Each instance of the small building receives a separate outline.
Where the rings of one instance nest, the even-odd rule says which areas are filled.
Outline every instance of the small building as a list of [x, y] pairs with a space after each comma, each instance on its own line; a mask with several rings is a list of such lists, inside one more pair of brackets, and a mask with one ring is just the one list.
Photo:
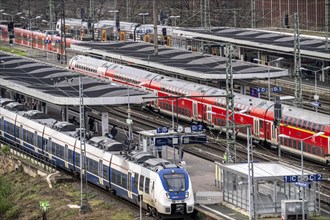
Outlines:
[[[302, 169], [298, 167], [294, 167], [278, 163], [271, 162], [267, 163], [261, 162], [263, 163], [253, 163], [253, 183], [251, 180], [251, 211], [258, 217], [277, 217], [281, 216], [281, 200], [302, 200], [304, 192], [305, 210], [305, 214], [310, 214], [319, 210], [318, 204], [316, 201], [316, 193], [319, 181], [323, 178], [320, 174], [316, 174], [309, 171], [304, 171], [304, 177], [302, 177]], [[250, 209], [249, 202], [249, 195], [248, 191], [249, 187], [248, 179], [249, 175], [249, 170], [248, 163], [232, 164], [223, 164], [215, 162], [216, 185], [222, 190], [223, 199], [223, 203], [236, 209], [243, 210], [243, 214], [248, 214]]]

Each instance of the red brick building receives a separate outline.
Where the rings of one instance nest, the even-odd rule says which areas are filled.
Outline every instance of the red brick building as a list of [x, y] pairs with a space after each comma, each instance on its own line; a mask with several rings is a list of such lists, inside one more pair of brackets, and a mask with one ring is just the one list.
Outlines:
[[286, 15], [288, 15], [290, 28], [294, 28], [294, 13], [298, 13], [300, 25], [300, 29], [305, 30], [325, 31], [326, 19], [326, 11], [330, 8], [325, 6], [330, 1], [326, 0], [256, 0], [256, 9], [257, 27], [284, 27], [284, 19]]

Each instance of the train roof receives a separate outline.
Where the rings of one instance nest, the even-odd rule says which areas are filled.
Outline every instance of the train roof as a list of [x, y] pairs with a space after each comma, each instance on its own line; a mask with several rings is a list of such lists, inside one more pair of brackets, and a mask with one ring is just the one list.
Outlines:
[[[0, 84], [4, 87], [6, 87], [39, 99], [48, 102], [59, 105], [79, 105], [79, 74], [69, 71], [65, 69], [51, 66], [47, 64], [28, 59], [6, 54], [0, 53], [0, 60], [2, 61], [0, 64]], [[143, 101], [142, 97], [153, 96], [149, 92], [132, 89], [131, 88], [129, 94], [127, 87], [98, 80], [85, 76], [82, 78], [84, 86], [84, 105], [102, 106], [107, 105], [118, 105], [127, 104], [129, 99], [131, 104], [138, 103], [142, 103]]]
[[[100, 56], [113, 58], [137, 65], [141, 65], [156, 69], [161, 69], [165, 71], [172, 72], [184, 76], [188, 76], [195, 79], [203, 80], [222, 79], [226, 79], [226, 58], [224, 57], [210, 55], [163, 46], [160, 45], [158, 49], [158, 56], [154, 56], [154, 45], [141, 42], [100, 43], [86, 43], [83, 42], [72, 45], [72, 49], [84, 52], [96, 54]], [[268, 66], [256, 64], [239, 60], [233, 60], [232, 64], [233, 68], [233, 79], [243, 79], [268, 78]], [[288, 70], [272, 67], [269, 69], [271, 78], [275, 77], [286, 76], [288, 75]]]
[[[228, 28], [223, 27], [219, 28], [214, 28], [210, 31], [208, 31], [197, 29], [183, 29], [185, 28], [176, 29], [172, 32], [185, 37], [201, 38], [206, 39], [210, 41], [210, 43], [215, 42], [225, 42], [232, 43], [236, 45], [243, 45], [249, 47], [264, 49], [272, 51], [278, 51], [293, 54], [294, 38], [293, 34], [289, 33], [271, 31], [263, 30], [252, 29], [232, 28]], [[329, 59], [330, 57], [329, 52], [325, 48], [325, 38], [314, 37], [305, 35], [300, 37], [301, 55], [307, 57], [312, 57], [324, 59]]]

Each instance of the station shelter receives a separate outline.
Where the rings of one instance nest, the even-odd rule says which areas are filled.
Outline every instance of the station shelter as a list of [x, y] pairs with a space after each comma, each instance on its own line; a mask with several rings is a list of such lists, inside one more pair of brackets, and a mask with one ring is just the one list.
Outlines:
[[[280, 163], [268, 162], [270, 163], [253, 163], [253, 172], [250, 171], [250, 185], [248, 181], [249, 175], [249, 168], [248, 163], [230, 164], [224, 164], [215, 162], [215, 184], [222, 192], [222, 203], [228, 206], [243, 212], [244, 214], [248, 215], [250, 210], [251, 203], [251, 212], [258, 217], [277, 217], [281, 216], [281, 200], [302, 200], [304, 194], [305, 207], [304, 211], [305, 215], [318, 213], [320, 209], [319, 198], [319, 194], [316, 193], [319, 189], [322, 176], [305, 170], [302, 178], [302, 169], [298, 167], [294, 167]], [[251, 197], [249, 201], [249, 185], [251, 188]]]

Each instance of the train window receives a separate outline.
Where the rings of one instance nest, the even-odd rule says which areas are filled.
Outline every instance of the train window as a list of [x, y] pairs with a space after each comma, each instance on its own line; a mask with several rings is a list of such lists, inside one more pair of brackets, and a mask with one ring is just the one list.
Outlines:
[[319, 124], [317, 129], [316, 132], [318, 132], [322, 131], [321, 128], [322, 130], [322, 125]]
[[298, 119], [294, 118], [292, 124], [293, 126], [297, 127], [297, 120]]
[[259, 122], [259, 128], [262, 129], [263, 127], [263, 121], [261, 119]]
[[311, 153], [311, 145], [309, 143], [307, 146], [307, 152], [310, 153]]
[[68, 146], [66, 143], [64, 150], [64, 160], [67, 161], [68, 161]]
[[307, 129], [307, 130], [311, 130], [311, 128], [312, 122], [308, 122]]
[[318, 157], [319, 156], [321, 156], [321, 148], [320, 147], [316, 147]]
[[282, 119], [282, 123], [286, 124], [287, 122], [287, 120], [288, 116], [284, 116]]
[[104, 165], [103, 166], [103, 178], [107, 180], [108, 180], [109, 176], [108, 175], [108, 166]]
[[139, 190], [142, 191], [143, 191], [143, 190], [144, 176], [142, 175], [140, 175], [139, 186]]
[[148, 194], [149, 194], [149, 190], [150, 180], [149, 178], [146, 178], [145, 184], [145, 188], [144, 192]]
[[297, 125], [297, 127], [301, 128], [302, 126], [302, 119], [299, 119]]
[[112, 183], [116, 183], [116, 170], [112, 169], [111, 177], [111, 181]]
[[136, 172], [134, 175], [134, 188], [137, 189], [138, 187], [138, 175]]
[[293, 140], [293, 148], [295, 148], [296, 150], [297, 146], [297, 140]]
[[72, 163], [73, 161], [73, 151], [69, 149], [68, 150], [68, 162]]
[[99, 164], [98, 169], [99, 169], [98, 172], [99, 176], [103, 177], [103, 171], [102, 173], [103, 165], [103, 161], [101, 160], [99, 160], [98, 166]]
[[315, 146], [312, 146], [312, 154], [314, 154], [315, 156], [316, 152]]
[[316, 132], [317, 124], [315, 123], [313, 123], [312, 127], [312, 131]]
[[122, 177], [122, 187], [125, 189], [127, 189], [127, 175], [123, 174]]
[[303, 123], [302, 128], [305, 129], [306, 129], [307, 121], [304, 120]]
[[324, 131], [325, 130], [325, 126], [323, 125], [322, 124], [320, 131]]
[[80, 154], [79, 153], [75, 153], [75, 158], [76, 166], [80, 166]]
[[122, 176], [120, 171], [117, 171], [116, 175], [117, 173], [116, 177], [117, 175], [117, 182], [116, 183], [120, 186], [122, 186], [121, 177]]
[[52, 144], [52, 140], [50, 137], [48, 141], [48, 146], [46, 151], [50, 153], [51, 153]]
[[290, 139], [288, 139], [288, 145], [287, 146], [291, 148], [292, 146], [292, 140]]
[[20, 137], [19, 132], [20, 134], [19, 130], [20, 130], [16, 125], [15, 127], [15, 137], [19, 137], [18, 138]]
[[320, 156], [324, 157], [324, 149], [323, 148], [319, 148], [321, 149], [321, 155]]
[[56, 151], [56, 147], [57, 147], [55, 143], [52, 142], [52, 148], [51, 146], [52, 152], [52, 154], [55, 155]]
[[303, 142], [303, 151], [306, 152], [306, 148], [307, 146], [305, 142]]

